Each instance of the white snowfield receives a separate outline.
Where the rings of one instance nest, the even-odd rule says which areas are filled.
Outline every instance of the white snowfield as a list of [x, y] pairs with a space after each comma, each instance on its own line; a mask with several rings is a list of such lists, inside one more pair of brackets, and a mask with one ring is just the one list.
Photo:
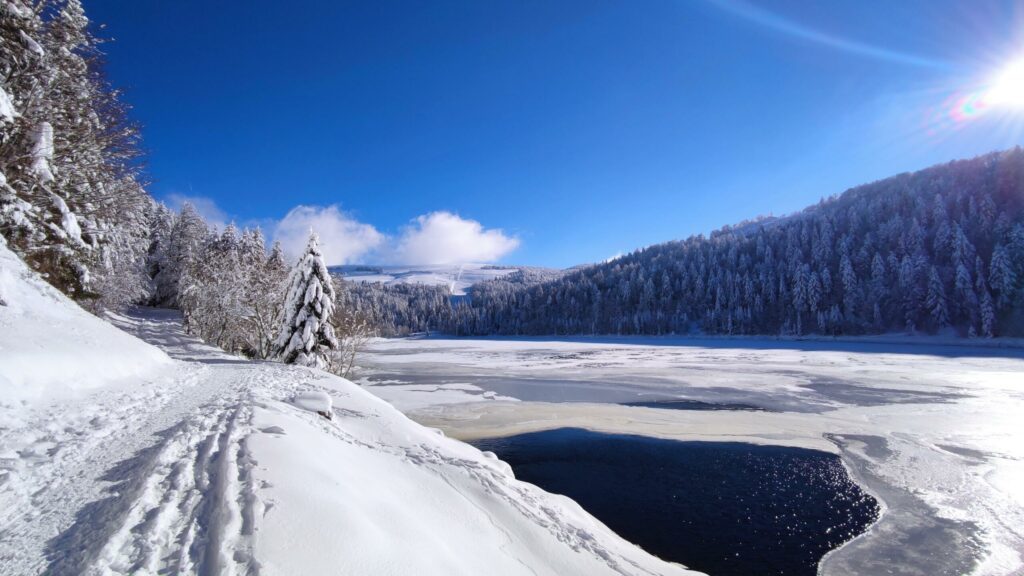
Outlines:
[[[614, 534], [570, 500], [515, 480], [506, 464], [470, 446], [412, 422], [388, 404], [347, 381], [313, 369], [239, 360], [184, 335], [175, 312], [141, 311], [112, 318], [128, 335], [91, 316], [35, 278], [4, 246], [0, 245], [0, 442], [0, 574], [413, 574], [417, 575], [546, 574], [694, 574], [680, 566], [661, 561]], [[326, 407], [332, 419], [315, 414]]]

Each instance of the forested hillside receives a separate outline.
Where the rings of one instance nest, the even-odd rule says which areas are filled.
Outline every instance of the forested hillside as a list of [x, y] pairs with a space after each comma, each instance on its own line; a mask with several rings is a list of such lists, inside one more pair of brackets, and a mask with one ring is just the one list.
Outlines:
[[[360, 316], [372, 330], [374, 334], [387, 337], [402, 336], [420, 332], [457, 330], [454, 320], [456, 311], [462, 310], [461, 303], [467, 299], [463, 296], [453, 295], [449, 285], [439, 285], [414, 282], [388, 283], [353, 280], [339, 273], [336, 277], [339, 306], [352, 311]], [[566, 271], [526, 266], [494, 279], [479, 282], [466, 288], [479, 299], [491, 294], [520, 291], [527, 287], [560, 278]]]
[[900, 331], [933, 333], [953, 328], [963, 336], [1024, 335], [1024, 151], [1017, 149], [954, 162], [860, 186], [789, 217], [750, 222], [703, 236], [652, 246], [607, 263], [580, 269], [554, 281], [531, 285], [498, 281], [478, 284], [470, 290], [471, 299], [455, 308], [448, 330], [459, 334], [656, 334], [704, 332], [718, 334], [861, 334]]

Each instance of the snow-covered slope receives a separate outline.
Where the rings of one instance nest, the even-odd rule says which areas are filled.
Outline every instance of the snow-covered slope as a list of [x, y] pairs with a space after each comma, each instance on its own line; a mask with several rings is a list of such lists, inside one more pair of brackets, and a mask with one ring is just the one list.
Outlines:
[[264, 504], [273, 506], [261, 524], [254, 550], [269, 573], [321, 574], [326, 566], [340, 574], [684, 574], [683, 569], [663, 563], [616, 536], [572, 501], [515, 480], [508, 465], [472, 447], [411, 422], [385, 402], [342, 379], [323, 376], [304, 384], [327, 392], [333, 400], [335, 418], [331, 422], [286, 402], [259, 402], [253, 412], [248, 448], [258, 465], [252, 474]]
[[0, 377], [3, 401], [22, 400], [85, 390], [107, 384], [114, 380], [141, 377], [171, 363], [169, 357], [157, 348], [130, 336], [83, 310], [32, 272], [7, 246], [5, 240], [0, 237]]
[[[27, 335], [39, 362], [55, 361], [81, 371], [94, 362], [89, 391], [16, 403], [0, 402], [0, 575], [12, 574], [439, 574], [689, 574], [681, 567], [663, 562], [621, 539], [571, 501], [513, 479], [507, 464], [411, 421], [391, 406], [348, 381], [313, 369], [239, 360], [184, 335], [178, 317], [170, 311], [142, 310], [112, 318], [120, 327], [167, 352], [173, 361], [141, 340], [106, 325], [52, 292], [6, 252], [4, 256], [4, 346], [0, 351], [0, 397], [29, 381], [49, 386], [58, 370], [41, 365], [45, 378], [37, 377], [10, 333]], [[105, 362], [122, 363], [137, 353], [139, 376], [125, 385], [126, 371], [104, 383]], [[46, 340], [43, 324], [60, 329], [66, 335]], [[329, 410], [330, 420], [316, 413]]]

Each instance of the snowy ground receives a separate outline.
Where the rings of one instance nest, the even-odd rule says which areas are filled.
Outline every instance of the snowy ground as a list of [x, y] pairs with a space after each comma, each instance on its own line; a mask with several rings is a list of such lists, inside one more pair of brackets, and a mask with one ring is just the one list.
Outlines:
[[[49, 291], [0, 245], [0, 325], [0, 575], [47, 574], [503, 574], [686, 574], [683, 568], [658, 560], [620, 538], [567, 499], [514, 480], [508, 466], [485, 453], [412, 422], [391, 406], [347, 381], [310, 369], [240, 360], [206, 346], [183, 333], [176, 313], [149, 310], [112, 318], [135, 339], [86, 314], [58, 294]], [[70, 335], [50, 334], [29, 323], [42, 318]], [[328, 410], [332, 420], [316, 414]]]
[[[822, 564], [823, 574], [1004, 575], [1024, 573], [1024, 436], [1019, 419], [1024, 412], [1024, 350], [986, 346], [949, 346], [935, 340], [836, 342], [831, 341], [615, 339], [450, 339], [375, 340], [357, 382], [406, 411], [418, 421], [464, 439], [495, 437], [566, 426], [689, 440], [726, 440], [808, 447], [840, 454], [856, 479], [885, 503], [884, 517], [869, 532], [827, 557]], [[755, 406], [764, 411], [678, 410], [623, 405], [676, 400], [701, 401], [702, 407]]]

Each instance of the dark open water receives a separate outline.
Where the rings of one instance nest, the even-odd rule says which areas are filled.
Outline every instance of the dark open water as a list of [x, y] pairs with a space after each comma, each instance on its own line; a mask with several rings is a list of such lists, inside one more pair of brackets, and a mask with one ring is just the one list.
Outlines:
[[476, 442], [478, 448], [492, 451], [512, 466], [517, 477], [552, 492], [569, 496], [620, 535], [663, 559], [675, 561], [715, 576], [798, 575], [814, 576], [820, 557], [865, 530], [879, 515], [878, 503], [852, 482], [837, 456], [815, 450], [759, 446], [741, 443], [683, 442], [625, 435], [612, 435], [568, 428]]

